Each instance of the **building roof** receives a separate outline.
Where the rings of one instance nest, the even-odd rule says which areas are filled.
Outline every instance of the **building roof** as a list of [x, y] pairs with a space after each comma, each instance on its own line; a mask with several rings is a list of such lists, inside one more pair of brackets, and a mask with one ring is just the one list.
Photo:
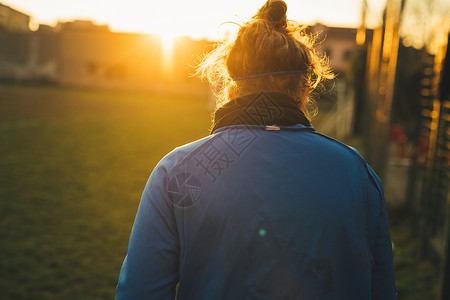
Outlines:
[[0, 8], [5, 8], [9, 10], [15, 12], [13, 13], [24, 15], [22, 16], [30, 17], [30, 16], [22, 12], [12, 8], [1, 3], [0, 4]]

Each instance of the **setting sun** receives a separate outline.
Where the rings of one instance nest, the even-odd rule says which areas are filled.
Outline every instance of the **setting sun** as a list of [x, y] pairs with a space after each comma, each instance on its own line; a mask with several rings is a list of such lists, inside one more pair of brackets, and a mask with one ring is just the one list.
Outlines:
[[[221, 24], [228, 22], [242, 23], [255, 14], [257, 8], [263, 4], [264, 0], [247, 1], [231, 0], [227, 1], [201, 0], [183, 1], [177, 0], [157, 1], [150, 1], [130, 0], [126, 1], [102, 0], [95, 1], [83, 0], [62, 0], [58, 1], [46, 0], [2, 0], [1, 3], [19, 10], [31, 16], [31, 27], [36, 28], [40, 23], [54, 26], [60, 21], [69, 21], [77, 19], [86, 20], [91, 20], [98, 24], [108, 24], [112, 31], [145, 33], [168, 37], [163, 39], [168, 41], [175, 36], [189, 36], [195, 38], [205, 38], [216, 40], [221, 37], [219, 33]], [[349, 27], [358, 27], [361, 22], [361, 13], [363, 0], [335, 0], [301, 1], [287, 0], [288, 8], [287, 15], [288, 19], [295, 20], [303, 24], [310, 25], [321, 23], [328, 26]], [[366, 24], [370, 29], [380, 25], [386, 1], [372, 0], [366, 0], [367, 5]], [[445, 0], [434, 1], [436, 7], [443, 7], [439, 11], [445, 12]]]
[[170, 76], [173, 70], [173, 59], [175, 40], [177, 37], [175, 34], [168, 32], [164, 34], [161, 34], [160, 37], [162, 42], [163, 54], [162, 52], [163, 60], [163, 71], [166, 75]]
[[[129, 32], [137, 32], [155, 34], [162, 36], [168, 35], [167, 41], [175, 36], [190, 36], [196, 38], [218, 39], [218, 32], [221, 24], [228, 21], [241, 23], [256, 13], [255, 9], [263, 4], [265, 0], [249, 1], [241, 1], [235, 0], [225, 1], [211, 1], [203, 0], [181, 1], [176, 0], [168, 1], [149, 1], [129, 0], [125, 2], [121, 1], [99, 0], [94, 2], [86, 0], [73, 1], [67, 0], [56, 1], [44, 0], [3, 0], [2, 3], [20, 10], [32, 16], [32, 24], [42, 23], [56, 26], [57, 20], [67, 21], [77, 19], [89, 19], [98, 24], [108, 24], [112, 31]], [[312, 24], [319, 22], [335, 25], [354, 26], [359, 23], [361, 0], [342, 0], [340, 1], [314, 1], [299, 3], [295, 1], [287, 1], [289, 8], [287, 14], [289, 19], [296, 20], [303, 23]]]

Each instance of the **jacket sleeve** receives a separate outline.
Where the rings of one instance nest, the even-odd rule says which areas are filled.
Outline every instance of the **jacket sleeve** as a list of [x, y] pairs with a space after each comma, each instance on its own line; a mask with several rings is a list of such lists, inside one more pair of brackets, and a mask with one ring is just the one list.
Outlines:
[[393, 256], [391, 240], [389, 229], [387, 210], [381, 181], [372, 169], [368, 166], [372, 181], [369, 190], [370, 201], [375, 201], [375, 202], [379, 208], [376, 220], [377, 224], [376, 225], [375, 244], [373, 254], [373, 259], [374, 263], [372, 271], [372, 300], [393, 300], [397, 298], [393, 268]]
[[116, 290], [116, 299], [120, 300], [125, 299], [175, 299], [176, 285], [179, 281], [178, 275], [179, 240], [174, 217], [173, 206], [167, 195], [167, 177], [165, 171], [157, 166], [150, 176], [143, 193], [129, 240], [128, 251], [122, 266]]

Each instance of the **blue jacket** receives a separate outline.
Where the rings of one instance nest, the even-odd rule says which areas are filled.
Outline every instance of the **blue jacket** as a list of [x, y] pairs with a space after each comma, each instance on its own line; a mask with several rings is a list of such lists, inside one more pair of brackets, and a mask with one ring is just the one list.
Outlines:
[[267, 299], [356, 299], [396, 299], [392, 260], [392, 253], [385, 200], [380, 180], [368, 165], [355, 150], [335, 140], [318, 133], [312, 128], [300, 124], [292, 126], [233, 125], [219, 128], [212, 135], [175, 149], [161, 160], [153, 171], [144, 190], [129, 242], [128, 252], [121, 270], [116, 295], [117, 299]]

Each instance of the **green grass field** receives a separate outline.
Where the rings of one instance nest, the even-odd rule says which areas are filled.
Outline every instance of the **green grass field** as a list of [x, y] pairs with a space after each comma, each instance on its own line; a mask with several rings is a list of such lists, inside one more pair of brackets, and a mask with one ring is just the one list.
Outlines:
[[[161, 158], [175, 147], [207, 135], [210, 124], [210, 109], [206, 95], [193, 96], [103, 92], [47, 87], [0, 86], [0, 299], [23, 300], [40, 299], [113, 299], [118, 276], [125, 253], [131, 228], [143, 188], [152, 169]], [[391, 230], [396, 246], [396, 277], [401, 299], [427, 299], [435, 289], [430, 283], [436, 275], [435, 270], [426, 263], [419, 265], [414, 257], [414, 237], [400, 219], [395, 219]]]
[[0, 264], [0, 299], [113, 299], [119, 271], [124, 257], [132, 224], [144, 185], [155, 164], [168, 152], [175, 147], [208, 134], [210, 123], [210, 112], [205, 97], [168, 96], [68, 90], [53, 88], [13, 87], [0, 87], [0, 231], [1, 241]]

